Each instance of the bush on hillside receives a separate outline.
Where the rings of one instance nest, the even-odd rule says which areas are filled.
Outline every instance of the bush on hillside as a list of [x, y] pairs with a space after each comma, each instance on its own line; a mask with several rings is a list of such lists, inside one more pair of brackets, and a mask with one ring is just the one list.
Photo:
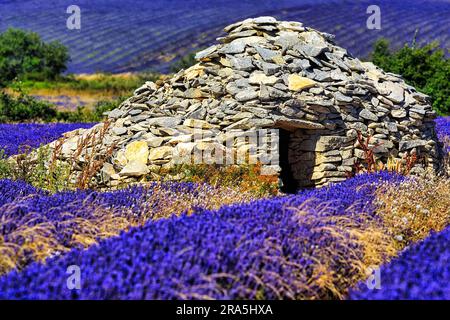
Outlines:
[[0, 93], [0, 123], [13, 122], [43, 121], [49, 122], [56, 118], [58, 112], [56, 110], [53, 105], [46, 102], [40, 101], [32, 97], [21, 92], [18, 97], [14, 97], [5, 93]]
[[103, 100], [99, 101], [95, 104], [93, 108], [83, 107], [78, 107], [76, 111], [64, 111], [58, 112], [56, 121], [61, 121], [73, 123], [74, 122], [101, 122], [105, 117], [104, 113], [119, 107], [119, 106], [125, 99], [124, 97], [120, 97], [114, 100]]
[[69, 122], [73, 123], [78, 122], [101, 122], [105, 117], [104, 113], [119, 107], [125, 98], [121, 97], [114, 100], [106, 100], [98, 101], [92, 108], [88, 107], [80, 107], [75, 111], [58, 111], [55, 106], [47, 102], [41, 101], [19, 90], [19, 95], [16, 97], [6, 93], [0, 93], [0, 123], [33, 122]]
[[50, 79], [54, 79], [67, 69], [67, 64], [69, 57], [68, 49], [59, 42], [56, 41], [48, 43], [43, 42], [39, 35], [36, 33], [24, 31], [19, 29], [10, 28], [0, 35], [0, 87], [3, 87], [15, 79], [31, 79], [35, 80]]
[[423, 46], [417, 46], [414, 40], [411, 45], [406, 45], [396, 52], [392, 52], [388, 40], [384, 39], [380, 39], [375, 44], [371, 59], [377, 65], [386, 71], [402, 75], [406, 82], [432, 98], [433, 107], [441, 115], [450, 114], [450, 60], [446, 58], [444, 50], [438, 48], [438, 43], [434, 42]]

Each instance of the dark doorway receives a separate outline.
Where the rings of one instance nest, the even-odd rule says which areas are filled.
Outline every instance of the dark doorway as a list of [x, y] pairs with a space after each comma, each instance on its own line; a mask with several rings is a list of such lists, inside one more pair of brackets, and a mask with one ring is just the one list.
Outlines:
[[281, 191], [285, 193], [296, 193], [298, 189], [298, 182], [294, 177], [291, 165], [289, 161], [290, 157], [289, 156], [290, 145], [292, 136], [291, 137], [292, 133], [286, 130], [279, 129], [279, 158], [281, 170], [280, 178], [282, 183]]

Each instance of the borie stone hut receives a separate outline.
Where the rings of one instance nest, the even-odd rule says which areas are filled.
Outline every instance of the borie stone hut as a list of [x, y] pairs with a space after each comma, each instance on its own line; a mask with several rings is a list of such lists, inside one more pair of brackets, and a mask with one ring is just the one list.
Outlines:
[[357, 161], [364, 160], [364, 149], [358, 140], [358, 133], [370, 141], [375, 158], [381, 161], [402, 161], [406, 155], [414, 153], [419, 158], [412, 172], [439, 171], [442, 154], [435, 132], [434, 114], [428, 97], [405, 83], [400, 76], [385, 72], [371, 63], [358, 60], [333, 42], [333, 36], [304, 26], [298, 22], [278, 21], [271, 17], [260, 17], [236, 23], [225, 28], [226, 36], [217, 39], [218, 43], [196, 54], [198, 63], [189, 69], [181, 71], [169, 79], [146, 83], [119, 107], [108, 114], [108, 122], [87, 130], [78, 130], [66, 134], [64, 139], [49, 145], [54, 149], [59, 148], [58, 159], [72, 164], [74, 171], [72, 179], [77, 179], [85, 163], [94, 159], [99, 167], [89, 183], [102, 187], [115, 187], [123, 184], [156, 178], [161, 168], [169, 168], [180, 162], [180, 158], [193, 160], [198, 154], [203, 161], [222, 158], [219, 154], [225, 155], [224, 165], [230, 164], [242, 154], [249, 154], [246, 159], [262, 162], [264, 174], [278, 175], [283, 183], [285, 191], [293, 191], [298, 188], [319, 186], [346, 179]]

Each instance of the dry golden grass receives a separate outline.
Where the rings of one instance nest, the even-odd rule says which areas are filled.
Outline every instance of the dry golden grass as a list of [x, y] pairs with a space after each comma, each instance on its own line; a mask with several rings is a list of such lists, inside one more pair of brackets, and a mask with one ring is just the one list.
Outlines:
[[[78, 74], [74, 75], [74, 78], [78, 80], [86, 80], [90, 81], [97, 80], [104, 78], [106, 75], [103, 73], [94, 73], [90, 74], [86, 73], [80, 73], [82, 74]], [[134, 79], [139, 77], [136, 73], [129, 72], [125, 72], [127, 73], [108, 74], [107, 77], [111, 78], [128, 79]]]
[[399, 245], [403, 247], [409, 244], [423, 239], [428, 236], [431, 231], [440, 231], [450, 224], [450, 179], [444, 177], [426, 178], [415, 177], [397, 185], [391, 185], [387, 184], [378, 189], [377, 196], [378, 214], [381, 218], [389, 234], [396, 237]]
[[[315, 227], [314, 232], [320, 233], [324, 239], [334, 239], [330, 246], [316, 246], [313, 258], [316, 262], [313, 266], [312, 274], [307, 281], [309, 290], [296, 299], [343, 299], [347, 293], [347, 289], [366, 277], [366, 273], [369, 268], [387, 261], [397, 253], [394, 240], [385, 231], [382, 225], [371, 216], [360, 212], [353, 212], [353, 208], [349, 208], [345, 216], [334, 216], [327, 213], [328, 204], [324, 204], [319, 210], [321, 226]], [[295, 210], [300, 223], [304, 223], [304, 219], [308, 214], [308, 203]], [[300, 265], [299, 273], [305, 272]], [[340, 269], [345, 270], [345, 274], [339, 273]], [[313, 217], [310, 219], [318, 219]]]

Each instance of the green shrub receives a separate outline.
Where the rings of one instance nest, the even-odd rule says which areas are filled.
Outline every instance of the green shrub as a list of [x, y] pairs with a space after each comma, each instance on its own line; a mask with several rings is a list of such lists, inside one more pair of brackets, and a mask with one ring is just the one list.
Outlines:
[[76, 111], [58, 111], [54, 105], [43, 101], [40, 101], [20, 91], [18, 98], [6, 93], [0, 93], [0, 123], [19, 122], [100, 122], [105, 118], [104, 113], [112, 110], [118, 107], [125, 99], [125, 97], [120, 97], [114, 100], [105, 100], [97, 102], [93, 107], [78, 107]]
[[12, 178], [13, 176], [13, 169], [10, 163], [8, 162], [7, 157], [4, 150], [0, 150], [0, 179], [5, 179]]
[[37, 154], [35, 164], [34, 166], [30, 166], [24, 162], [29, 169], [24, 177], [22, 177], [25, 181], [38, 188], [46, 190], [55, 193], [67, 190], [73, 187], [70, 181], [71, 169], [69, 164], [58, 161], [53, 153], [48, 146], [41, 146], [36, 150]]
[[187, 69], [197, 63], [197, 61], [195, 58], [195, 54], [197, 53], [193, 52], [195, 53], [191, 53], [183, 57], [179, 60], [173, 64], [171, 65], [170, 70], [175, 73], [176, 73], [183, 69]]
[[450, 60], [446, 58], [444, 50], [439, 48], [438, 43], [434, 42], [423, 46], [416, 46], [415, 41], [410, 45], [406, 45], [396, 52], [391, 52], [389, 42], [385, 39], [380, 39], [375, 44], [371, 58], [374, 63], [386, 71], [402, 75], [406, 82], [432, 98], [433, 107], [439, 114], [444, 115], [450, 114]]
[[57, 113], [56, 121], [71, 122], [100, 122], [105, 119], [104, 113], [112, 110], [120, 106], [120, 105], [125, 99], [125, 97], [120, 97], [114, 100], [103, 100], [96, 103], [92, 109], [87, 107], [78, 107], [76, 111], [62, 111]]
[[44, 43], [37, 33], [29, 32], [18, 29], [10, 28], [0, 35], [0, 87], [3, 87], [15, 79], [30, 79], [34, 80], [55, 79], [63, 72], [67, 69], [67, 63], [70, 59], [67, 48], [58, 42]]
[[0, 123], [11, 122], [43, 121], [51, 121], [56, 118], [57, 112], [53, 105], [46, 102], [40, 101], [20, 91], [19, 97], [14, 97], [5, 93], [0, 93]]

